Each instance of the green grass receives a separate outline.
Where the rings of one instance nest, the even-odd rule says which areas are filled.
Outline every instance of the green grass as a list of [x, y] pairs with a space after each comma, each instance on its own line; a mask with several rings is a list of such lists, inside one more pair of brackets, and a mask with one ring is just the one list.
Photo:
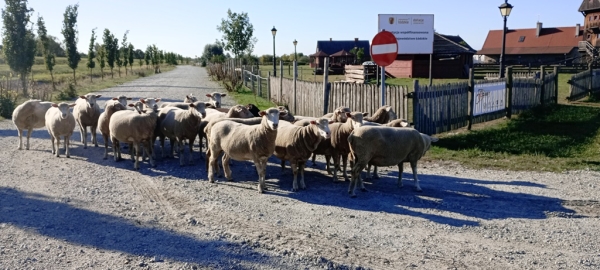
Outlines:
[[585, 169], [600, 170], [600, 108], [564, 105], [559, 104], [543, 108], [538, 108], [522, 114], [517, 119], [502, 121], [498, 124], [468, 132], [440, 134], [440, 141], [435, 144], [427, 155], [427, 159], [457, 161], [469, 167], [480, 168], [489, 168], [513, 170], [531, 170], [560, 172], [575, 169]]

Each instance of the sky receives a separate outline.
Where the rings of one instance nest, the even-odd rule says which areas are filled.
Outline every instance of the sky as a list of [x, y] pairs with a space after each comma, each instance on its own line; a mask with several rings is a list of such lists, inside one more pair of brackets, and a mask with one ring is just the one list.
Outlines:
[[[187, 57], [201, 56], [204, 46], [222, 38], [222, 34], [216, 28], [227, 15], [227, 9], [239, 13], [246, 12], [254, 28], [254, 37], [258, 39], [253, 55], [273, 54], [272, 26], [278, 30], [275, 39], [276, 55], [294, 54], [293, 40], [297, 40], [296, 52], [307, 54], [315, 53], [317, 40], [353, 40], [357, 38], [371, 41], [377, 32], [378, 14], [433, 14], [435, 32], [448, 35], [459, 35], [475, 50], [481, 49], [489, 31], [502, 29], [503, 21], [498, 8], [504, 1], [500, 0], [418, 0], [334, 1], [298, 0], [294, 1], [240, 0], [172, 0], [168, 1], [160, 0], [28, 0], [28, 6], [34, 9], [32, 21], [37, 21], [38, 16], [43, 17], [49, 34], [63, 40], [61, 31], [65, 9], [70, 5], [79, 4], [77, 23], [79, 34], [78, 50], [87, 54], [92, 29], [96, 28], [97, 42], [102, 43], [102, 32], [107, 28], [121, 41], [125, 32], [129, 29], [128, 40], [138, 49], [145, 50], [148, 45], [154, 44], [160, 49]], [[558, 27], [583, 25], [584, 16], [577, 11], [582, 0], [510, 0], [514, 7], [507, 21], [507, 28], [512, 29], [535, 28], [538, 21], [545, 27]]]

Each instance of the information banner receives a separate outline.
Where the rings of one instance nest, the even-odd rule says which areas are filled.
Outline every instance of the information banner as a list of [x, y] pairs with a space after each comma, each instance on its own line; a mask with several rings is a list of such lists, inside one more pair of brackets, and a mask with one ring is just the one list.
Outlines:
[[506, 82], [492, 82], [494, 83], [476, 84], [474, 88], [474, 97], [472, 101], [473, 111], [473, 115], [475, 116], [493, 112], [505, 110], [506, 104]]
[[385, 30], [391, 32], [396, 37], [398, 44], [398, 54], [433, 54], [434, 30], [434, 14], [378, 14], [378, 32]]

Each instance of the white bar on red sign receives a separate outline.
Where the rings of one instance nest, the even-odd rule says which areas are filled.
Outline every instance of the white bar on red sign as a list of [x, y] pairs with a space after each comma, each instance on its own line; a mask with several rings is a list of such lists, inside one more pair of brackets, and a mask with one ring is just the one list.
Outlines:
[[382, 54], [393, 53], [397, 52], [397, 43], [395, 44], [391, 44], [373, 45], [372, 48], [372, 54]]

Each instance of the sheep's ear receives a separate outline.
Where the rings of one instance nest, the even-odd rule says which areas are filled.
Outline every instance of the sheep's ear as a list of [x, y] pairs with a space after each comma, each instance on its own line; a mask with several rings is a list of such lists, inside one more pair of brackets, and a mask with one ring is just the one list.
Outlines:
[[329, 121], [329, 124], [333, 124], [335, 122], [333, 121]]
[[210, 94], [206, 94], [206, 98], [207, 97], [211, 98], [213, 96]]
[[194, 107], [195, 109], [196, 105], [194, 103], [190, 103], [189, 105], [190, 107]]
[[[261, 116], [263, 116], [267, 114], [267, 111], [266, 113], [263, 109], [263, 111], [260, 111], [259, 114]], [[280, 113], [281, 115], [281, 112]]]
[[314, 120], [312, 120], [311, 119], [310, 124], [314, 125], [318, 123]]
[[208, 107], [212, 105], [210, 102], [206, 102], [204, 103], [206, 108], [207, 107]]
[[52, 103], [51, 106], [54, 107], [58, 107], [58, 104], [54, 103]]
[[118, 100], [118, 98], [114, 97], [113, 96], [112, 100]]
[[140, 112], [146, 113], [147, 111], [148, 110], [143, 110]]
[[188, 99], [193, 99], [188, 95], [186, 95], [187, 100]]
[[103, 95], [100, 94], [95, 96], [97, 98], [99, 98]]
[[226, 93], [222, 93], [221, 95], [222, 97], [228, 95]]
[[161, 98], [155, 98], [155, 102], [160, 102]]
[[363, 116], [366, 116], [370, 113], [366, 112], [361, 114], [363, 114]]
[[77, 104], [76, 103], [73, 103], [69, 104], [69, 107], [73, 107]]
[[82, 95], [80, 96], [79, 97], [79, 98], [86, 99], [87, 99], [87, 97], [83, 95]]
[[135, 105], [131, 103], [126, 106], [132, 107], [135, 107]]
[[352, 117], [352, 114], [348, 112], [346, 112], [346, 116], [348, 117]]
[[143, 103], [146, 103], [145, 99], [141, 98], [138, 100]]

